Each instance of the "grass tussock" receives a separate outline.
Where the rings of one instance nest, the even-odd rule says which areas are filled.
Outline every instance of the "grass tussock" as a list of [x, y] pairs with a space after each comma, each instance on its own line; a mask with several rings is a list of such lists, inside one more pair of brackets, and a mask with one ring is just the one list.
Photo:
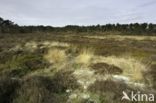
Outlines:
[[45, 54], [44, 58], [50, 62], [51, 63], [58, 63], [62, 62], [66, 60], [67, 56], [64, 50], [56, 49], [49, 49], [47, 54]]
[[75, 62], [81, 64], [89, 64], [90, 63], [92, 58], [93, 58], [94, 54], [94, 51], [91, 49], [82, 49], [84, 50], [80, 51], [79, 55], [76, 57]]
[[29, 42], [28, 41], [25, 45], [26, 50], [30, 51], [34, 52], [33, 51], [37, 49], [37, 43], [33, 41]]
[[147, 70], [147, 66], [140, 61], [129, 56], [125, 57], [107, 56], [109, 57], [103, 57], [100, 59], [99, 57], [96, 62], [100, 62], [98, 61], [102, 62], [112, 65], [116, 66], [122, 69], [123, 71], [123, 75], [127, 76], [128, 77], [134, 81], [138, 81], [138, 82], [143, 80], [144, 79], [143, 74], [144, 71]]

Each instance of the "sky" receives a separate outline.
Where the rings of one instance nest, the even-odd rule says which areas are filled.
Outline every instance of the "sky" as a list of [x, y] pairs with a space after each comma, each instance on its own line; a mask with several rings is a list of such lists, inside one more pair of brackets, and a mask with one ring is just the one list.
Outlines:
[[76, 25], [91, 25], [102, 24], [100, 25], [111, 23], [118, 23], [125, 24], [138, 22], [141, 23], [147, 22], [148, 23], [156, 23], [156, 0], [0, 0], [0, 17], [11, 20], [16, 23], [20, 25], [48, 25], [55, 26]]

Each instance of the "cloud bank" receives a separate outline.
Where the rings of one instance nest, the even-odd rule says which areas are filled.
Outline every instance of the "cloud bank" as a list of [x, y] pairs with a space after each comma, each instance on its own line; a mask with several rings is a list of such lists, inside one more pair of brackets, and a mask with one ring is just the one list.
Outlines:
[[28, 0], [0, 0], [0, 16], [4, 18], [5, 19], [9, 19], [20, 25], [50, 25], [55, 26], [76, 25], [94, 25], [98, 24], [117, 23], [132, 23], [137, 22], [141, 23], [145, 22], [152, 23], [156, 23], [156, 15], [153, 10], [156, 10], [156, 1], [154, 0]]

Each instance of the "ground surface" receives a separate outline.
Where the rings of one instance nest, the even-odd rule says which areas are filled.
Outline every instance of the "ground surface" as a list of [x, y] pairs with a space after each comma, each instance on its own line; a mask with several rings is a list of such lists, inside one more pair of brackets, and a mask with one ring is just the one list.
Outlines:
[[37, 33], [33, 34], [1, 34], [0, 37], [0, 103], [132, 103], [126, 100], [121, 101], [122, 96], [123, 96], [122, 92], [124, 91], [129, 94], [132, 91], [136, 92], [139, 91], [147, 94], [151, 93], [155, 94], [156, 84], [156, 37], [152, 36], [130, 36], [108, 35], [100, 35], [76, 34], [66, 33], [66, 35], [62, 33]]

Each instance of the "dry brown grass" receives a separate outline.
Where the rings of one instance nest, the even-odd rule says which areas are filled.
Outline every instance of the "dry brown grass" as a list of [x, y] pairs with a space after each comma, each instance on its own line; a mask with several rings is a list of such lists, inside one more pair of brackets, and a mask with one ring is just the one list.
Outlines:
[[32, 41], [31, 42], [27, 42], [24, 46], [25, 46], [26, 50], [32, 51], [32, 52], [37, 49], [37, 45], [38, 45], [36, 42]]
[[123, 57], [125, 56], [122, 57], [110, 56], [106, 57], [101, 57], [95, 58], [97, 59], [93, 62], [102, 62], [112, 65], [116, 66], [122, 69], [123, 71], [123, 75], [124, 75], [128, 77], [132, 80], [134, 81], [138, 81], [138, 82], [143, 80], [144, 79], [143, 75], [143, 71], [147, 70], [147, 66], [141, 62], [141, 60], [134, 59], [133, 57], [127, 56]]
[[67, 58], [65, 51], [64, 50], [56, 49], [49, 49], [48, 53], [43, 57], [51, 63], [60, 63], [66, 60], [66, 56]]
[[69, 44], [64, 42], [52, 41], [46, 41], [38, 43], [42, 45], [44, 45], [40, 48], [45, 47], [50, 47], [48, 48], [53, 47], [69, 47], [71, 45]]
[[127, 40], [128, 39], [141, 41], [142, 40], [151, 40], [155, 41], [156, 39], [156, 37], [154, 36], [125, 36], [121, 35], [123, 36], [119, 35], [107, 35], [105, 36], [84, 36], [84, 37], [98, 39], [114, 39], [118, 41]]
[[89, 64], [94, 55], [94, 50], [90, 49], [86, 48], [88, 49], [83, 49], [75, 59], [75, 62], [81, 64]]

